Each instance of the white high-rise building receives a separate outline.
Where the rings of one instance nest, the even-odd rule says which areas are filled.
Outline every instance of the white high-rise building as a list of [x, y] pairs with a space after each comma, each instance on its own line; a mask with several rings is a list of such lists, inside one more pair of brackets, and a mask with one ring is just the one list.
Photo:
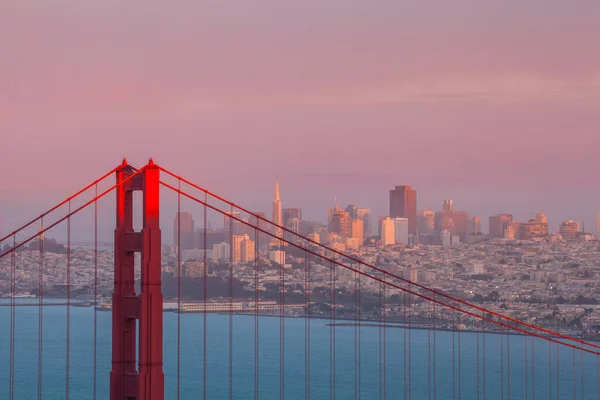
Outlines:
[[[286, 228], [295, 233], [298, 234], [300, 233], [300, 227], [301, 221], [297, 218], [292, 218], [287, 221]], [[293, 243], [298, 243], [299, 239], [298, 235], [290, 234], [288, 234], [284, 235]]]
[[395, 225], [394, 221], [389, 217], [387, 217], [381, 221], [381, 235], [382, 245], [386, 246], [387, 245], [395, 245]]
[[[276, 182], [275, 191], [275, 197], [273, 202], [272, 217], [272, 222], [277, 225], [281, 226], [283, 222], [282, 215], [282, 210], [279, 189], [278, 182]], [[274, 228], [274, 234], [278, 237], [283, 237], [283, 230], [280, 228]]]
[[213, 259], [216, 263], [220, 263], [218, 262], [223, 261], [229, 260], [230, 256], [230, 245], [227, 243], [223, 242], [218, 244], [213, 244], [213, 249], [212, 253]]
[[600, 240], [600, 214], [599, 212], [596, 216], [596, 235]]
[[395, 243], [408, 244], [409, 239], [408, 228], [408, 218], [396, 217], [398, 218], [394, 218], [394, 229], [395, 233], [394, 235], [395, 239]]

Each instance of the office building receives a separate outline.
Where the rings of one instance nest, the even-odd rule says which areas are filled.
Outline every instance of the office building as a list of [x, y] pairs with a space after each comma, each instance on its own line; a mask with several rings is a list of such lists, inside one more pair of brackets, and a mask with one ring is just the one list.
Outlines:
[[520, 240], [530, 240], [538, 238], [542, 238], [548, 236], [549, 231], [548, 224], [544, 222], [540, 222], [540, 219], [536, 218], [528, 221], [529, 222], [522, 223], [520, 229], [521, 229], [520, 236]]
[[535, 221], [539, 223], [547, 224], [548, 223], [546, 214], [540, 211], [540, 212], [536, 214], [536, 216]]
[[302, 210], [299, 208], [283, 208], [282, 211], [282, 218], [283, 226], [287, 226], [288, 221], [293, 218], [295, 218], [299, 220], [302, 220]]
[[345, 211], [347, 211], [350, 216], [351, 219], [353, 219], [357, 218], [358, 209], [355, 205], [351, 204], [346, 207]]
[[363, 227], [364, 231], [363, 234], [363, 238], [367, 238], [371, 236], [372, 235], [371, 226], [371, 213], [370, 209], [366, 208], [358, 208], [356, 212], [356, 218], [357, 218], [363, 221]]
[[504, 238], [504, 232], [507, 227], [513, 220], [513, 216], [510, 214], [500, 214], [489, 217], [489, 232], [490, 236], [498, 238]]
[[443, 206], [442, 210], [445, 211], [449, 212], [453, 211], [453, 200], [444, 200]]
[[362, 246], [364, 239], [364, 224], [363, 220], [356, 218], [351, 220], [351, 230], [350, 237], [352, 238], [357, 239], [361, 246]]
[[469, 234], [480, 234], [481, 232], [481, 218], [479, 217], [469, 217], [468, 221], [467, 232]]
[[351, 220], [348, 212], [342, 209], [338, 208], [333, 214], [327, 230], [331, 233], [335, 233], [344, 238], [350, 237], [351, 225]]
[[289, 219], [286, 224], [286, 228], [292, 232], [294, 233], [292, 233], [286, 232], [285, 237], [287, 239], [293, 243], [298, 243], [299, 239], [298, 235], [300, 232], [301, 226], [301, 222], [303, 222], [299, 219], [294, 217], [294, 218]]
[[195, 241], [194, 228], [194, 221], [190, 212], [180, 212], [176, 214], [173, 223], [173, 242], [176, 247], [180, 242], [181, 250], [190, 250], [194, 248]]
[[570, 220], [561, 223], [559, 229], [559, 233], [563, 239], [569, 241], [578, 239], [576, 238], [580, 230], [580, 223]]
[[417, 218], [417, 227], [419, 235], [430, 235], [434, 234], [435, 230], [435, 214], [433, 210], [425, 210], [420, 212]]
[[225, 263], [230, 261], [230, 244], [222, 242], [223, 243], [215, 244], [214, 243], [212, 253], [213, 261], [217, 263]]
[[399, 217], [408, 219], [409, 229], [409, 234], [413, 235], [417, 235], [417, 225], [416, 221], [417, 213], [417, 192], [409, 186], [397, 186], [392, 190], [390, 190], [390, 218], [394, 218]]
[[409, 243], [408, 222], [408, 218], [400, 218], [398, 217], [393, 219], [394, 221], [394, 235], [396, 244], [405, 244], [405, 245]]
[[387, 245], [395, 245], [395, 224], [394, 220], [389, 217], [385, 217], [381, 223], [381, 235], [382, 245], [386, 246]]

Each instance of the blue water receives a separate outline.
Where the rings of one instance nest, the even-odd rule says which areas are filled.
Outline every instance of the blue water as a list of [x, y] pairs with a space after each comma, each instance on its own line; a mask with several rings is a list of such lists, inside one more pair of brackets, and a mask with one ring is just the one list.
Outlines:
[[[384, 390], [388, 399], [405, 399], [405, 388], [411, 399], [458, 399], [458, 336], [461, 342], [460, 362], [460, 399], [485, 399], [494, 399], [509, 398], [507, 336], [485, 334], [485, 386], [483, 370], [483, 335], [464, 333], [454, 335], [455, 359], [453, 364], [453, 333], [439, 331], [435, 333], [435, 382], [431, 376], [433, 372], [433, 332], [418, 330], [406, 331], [406, 340], [410, 336], [410, 370], [405, 362], [404, 329], [386, 328], [386, 375], [380, 380], [380, 329], [376, 327], [361, 327], [361, 350], [360, 399], [382, 399]], [[528, 339], [527, 396], [525, 365], [525, 337], [511, 336], [510, 341], [510, 398], [517, 399], [533, 398], [540, 399], [556, 398], [557, 385], [556, 368], [556, 346], [552, 345], [552, 362], [549, 366], [549, 344], [542, 340], [535, 340], [535, 367], [531, 361], [531, 339]], [[37, 399], [38, 307], [17, 307], [16, 313], [15, 376], [15, 399]], [[65, 307], [43, 307], [43, 399], [65, 399]], [[78, 400], [92, 399], [93, 365], [93, 309], [73, 307], [71, 311], [71, 341], [70, 398]], [[203, 387], [203, 314], [183, 314], [181, 318], [181, 399], [202, 398]], [[207, 315], [208, 369], [207, 391], [209, 399], [227, 399], [229, 392], [229, 315]], [[255, 320], [253, 316], [233, 316], [233, 399], [254, 399], [254, 338]], [[276, 399], [280, 397], [280, 319], [275, 317], [259, 317], [259, 390], [261, 399]], [[305, 399], [305, 319], [285, 318], [285, 399]], [[327, 320], [311, 319], [310, 386], [312, 399], [330, 399], [330, 330]], [[355, 391], [354, 327], [336, 327], [335, 395], [337, 399], [353, 399]], [[97, 399], [107, 399], [111, 351], [111, 312], [98, 312]], [[177, 313], [164, 313], [164, 368], [167, 399], [176, 399], [177, 349]], [[577, 399], [598, 399], [598, 358], [592, 355], [584, 355], [582, 378], [581, 353], [575, 352], [575, 382]], [[10, 308], [0, 306], [0, 399], [7, 399], [9, 387], [9, 350]], [[573, 351], [562, 347], [559, 354], [560, 398], [573, 398]], [[504, 367], [501, 371], [500, 340], [504, 339]], [[479, 382], [477, 378], [477, 340], [479, 336]], [[504, 378], [504, 394], [502, 398], [502, 371]], [[453, 385], [453, 365], [456, 379]]]

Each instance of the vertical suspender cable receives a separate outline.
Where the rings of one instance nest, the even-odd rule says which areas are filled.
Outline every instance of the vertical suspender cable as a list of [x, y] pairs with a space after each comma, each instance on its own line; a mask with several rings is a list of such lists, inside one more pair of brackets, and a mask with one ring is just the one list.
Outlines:
[[478, 319], [475, 319], [476, 331], [476, 338], [477, 336], [476, 343], [476, 369], [477, 371], [476, 376], [477, 386], [476, 384], [477, 392], [477, 396], [476, 394], [477, 400], [481, 399], [480, 398], [480, 336], [479, 338], [480, 329], [479, 325], [480, 323]]
[[529, 369], [528, 364], [529, 366], [528, 359], [528, 335], [524, 335], [524, 343], [525, 369], [524, 367], [525, 373], [525, 400], [527, 400], [529, 395], [529, 382], [528, 371]]
[[[359, 273], [358, 278], [358, 311], [357, 309], [358, 315], [358, 336], [357, 340], [358, 348], [357, 354], [358, 353], [358, 399], [361, 400], [361, 332], [361, 276]], [[359, 267], [360, 270], [360, 264]]]
[[549, 353], [548, 351], [549, 359], [549, 365], [548, 363], [549, 371], [549, 381], [548, 379], [549, 385], [549, 400], [552, 400], [552, 344], [549, 340], [548, 343], [548, 347]]
[[[259, 312], [259, 296], [258, 292], [259, 276], [259, 237], [258, 230], [255, 228], [255, 238], [254, 283], [255, 288], [254, 309], [255, 314], [254, 339], [254, 400], [258, 400], [259, 396]], [[258, 227], [259, 223], [258, 217], [256, 221]]]
[[428, 390], [428, 400], [431, 400], [432, 389], [431, 380], [432, 376], [431, 369], [431, 341], [432, 325], [431, 321], [432, 317], [432, 302], [428, 302], [427, 307], [427, 337], [428, 335], [427, 342], [428, 346], [427, 351], [427, 368]]
[[[358, 355], [357, 353], [358, 325], [358, 279], [357, 278], [358, 274], [354, 271], [354, 400], [358, 400], [359, 393], [358, 392]], [[360, 268], [359, 264], [356, 269]]]
[[[412, 399], [412, 370], [411, 365], [412, 367], [411, 356], [411, 332], [412, 334], [411, 325], [411, 296], [409, 293], [408, 298], [408, 400]], [[409, 284], [409, 289], [411, 288]]]
[[531, 335], [531, 353], [532, 351], [531, 358], [531, 365], [532, 385], [532, 400], [536, 399], [535, 398], [535, 337]]
[[557, 389], [556, 392], [557, 394], [556, 399], [559, 400], [560, 398], [560, 383], [559, 364], [559, 345], [557, 342], [556, 347], [556, 358], [555, 356], [556, 362], [556, 385]]
[[[433, 306], [433, 396], [434, 400], [438, 399], [437, 398], [436, 371], [437, 364], [436, 363], [436, 328], [437, 330], [436, 321], [436, 304], [434, 300]], [[433, 297], [435, 301], [436, 298], [435, 293]]]
[[[40, 234], [40, 241], [39, 250], [40, 254], [39, 261], [39, 275], [38, 280], [39, 302], [38, 327], [38, 385], [37, 383], [38, 400], [42, 400], [42, 370], [43, 366], [42, 361], [43, 329], [43, 292], [44, 246], [43, 235]], [[43, 218], [41, 218], [41, 227], [40, 231], [43, 231]]]
[[404, 344], [403, 349], [404, 368], [403, 366], [404, 377], [403, 381], [404, 385], [404, 399], [406, 399], [408, 394], [407, 389], [407, 293], [405, 290], [403, 293], [403, 340]]
[[[387, 317], [386, 312], [387, 308], [386, 304], [386, 286], [385, 282], [384, 282], [383, 289], [383, 349], [383, 399], [387, 400], [387, 356], [387, 331], [386, 327]], [[386, 277], [385, 274], [383, 280], [385, 281]]]
[[461, 332], [462, 328], [461, 315], [459, 312], [458, 317], [458, 323], [459, 323], [457, 339], [458, 353], [458, 386], [458, 399], [460, 400], [461, 398]]
[[511, 337], [510, 333], [506, 335], [507, 343], [507, 400], [510, 400], [511, 387], [510, 372], [511, 371], [510, 366], [510, 359], [511, 361], [510, 352], [510, 337]]
[[[15, 340], [16, 320], [15, 316], [16, 310], [15, 296], [16, 286], [16, 251], [12, 250], [11, 257], [11, 288], [10, 311], [10, 366], [9, 399], [14, 400], [15, 382], [15, 371], [14, 367], [15, 361]], [[13, 249], [16, 247], [16, 236], [13, 234]]]
[[95, 196], [96, 200], [94, 203], [94, 300], [93, 304], [94, 308], [93, 345], [94, 345], [93, 354], [93, 400], [96, 400], [97, 394], [97, 308], [98, 286], [98, 203], [97, 199], [98, 193], [98, 183], [95, 186]]
[[[67, 220], [67, 261], [66, 259], [67, 267], [67, 280], [66, 293], [67, 297], [66, 314], [66, 362], [65, 367], [66, 371], [65, 392], [65, 396], [66, 400], [69, 400], [70, 372], [70, 328], [71, 288], [71, 235], [70, 231], [71, 227], [71, 219], [70, 216]], [[71, 213], [71, 202], [69, 199], [68, 206], [68, 212]]]
[[573, 364], [573, 376], [572, 374], [573, 382], [573, 399], [575, 400], [576, 398], [576, 377], [577, 373], [576, 368], [576, 352], [574, 348], [573, 348], [572, 352]]
[[333, 399], [336, 400], [336, 385], [337, 381], [336, 360], [337, 359], [336, 355], [336, 332], [337, 328], [336, 326], [337, 312], [336, 289], [336, 277], [335, 264], [332, 264], [333, 284], [332, 282], [333, 316], [333, 348], [332, 352], [333, 356]]
[[[280, 267], [280, 399], [283, 400], [285, 397], [285, 322], [284, 318], [285, 298], [285, 279], [284, 268], [285, 262], [284, 243], [281, 239], [279, 242], [280, 246], [280, 260], [281, 264]], [[283, 239], [283, 232], [278, 227], [276, 230], [281, 236]]]
[[453, 309], [452, 312], [452, 366], [452, 396], [453, 400], [457, 399], [456, 398], [456, 376], [455, 353], [455, 343], [456, 321], [456, 313]]
[[[581, 373], [581, 398], [582, 400], [585, 398], [584, 393], [584, 388], [585, 390], [584, 383], [584, 359], [585, 353], [582, 351], [580, 351], [580, 355]], [[600, 398], [600, 392], [598, 395], [599, 395]]]
[[330, 311], [330, 335], [329, 340], [330, 344], [329, 349], [329, 358], [330, 386], [330, 400], [334, 400], [333, 389], [333, 336], [333, 326], [334, 322], [333, 317], [333, 271], [333, 265], [334, 264], [330, 263], [329, 279], [330, 289], [329, 297]]
[[[481, 321], [482, 331], [482, 350], [483, 354], [482, 363], [482, 369], [483, 389], [483, 400], [486, 400], [486, 340], [485, 325], [486, 321], [482, 319]], [[485, 314], [486, 313], [482, 312], [484, 318], [485, 318]]]
[[308, 253], [305, 251], [305, 285], [304, 289], [305, 293], [305, 359], [305, 399], [310, 399], [310, 278]]
[[203, 271], [203, 400], [207, 400], [207, 289], [208, 267], [207, 244], [207, 230], [208, 226], [207, 221], [207, 212], [208, 196], [205, 191], [203, 217], [203, 262], [204, 266]]
[[177, 328], [177, 400], [180, 400], [180, 373], [181, 353], [180, 349], [181, 339], [181, 315], [182, 311], [181, 306], [181, 274], [182, 270], [181, 265], [181, 251], [182, 253], [181, 244], [181, 180], [178, 178], [177, 210], [177, 252]]
[[501, 328], [500, 339], [500, 362], [501, 394], [501, 400], [504, 400], [504, 393], [505, 389], [504, 384], [504, 328]]
[[228, 354], [229, 358], [229, 399], [232, 400], [233, 396], [233, 312], [233, 263], [240, 260], [234, 260], [235, 245], [234, 241], [233, 218], [233, 206], [231, 206], [230, 212], [231, 212], [229, 220], [230, 222], [230, 249], [229, 272], [229, 345], [228, 343], [229, 350]]
[[382, 317], [382, 309], [383, 285], [380, 281], [379, 286], [379, 294], [378, 317], [378, 335], [379, 357], [379, 365], [378, 363], [379, 369], [379, 400], [383, 399], [383, 369], [382, 365], [383, 361], [383, 331], [382, 326], [383, 322]]
[[504, 382], [504, 328], [501, 328], [500, 339], [500, 364], [501, 386], [501, 400], [504, 400], [504, 389], [505, 391]]

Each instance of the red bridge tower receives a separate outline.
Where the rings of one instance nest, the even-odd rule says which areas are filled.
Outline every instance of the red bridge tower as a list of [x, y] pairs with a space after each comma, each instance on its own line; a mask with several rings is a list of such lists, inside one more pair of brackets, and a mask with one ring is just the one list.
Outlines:
[[[112, 342], [112, 369], [110, 375], [110, 400], [164, 400], [163, 349], [162, 333], [163, 329], [163, 300], [161, 288], [161, 233], [159, 225], [159, 169], [150, 158], [149, 164], [141, 172], [117, 187], [117, 217], [115, 233], [114, 263], [114, 290], [112, 304], [113, 325]], [[143, 192], [143, 227], [140, 233], [133, 230], [133, 193], [137, 190]], [[134, 254], [137, 252], [141, 253], [141, 294], [136, 294], [134, 287]], [[136, 172], [124, 159], [122, 166], [116, 172], [117, 183], [121, 183]], [[136, 333], [139, 335], [138, 352], [138, 368], [136, 368]], [[139, 321], [139, 332], [136, 332], [136, 319]]]

